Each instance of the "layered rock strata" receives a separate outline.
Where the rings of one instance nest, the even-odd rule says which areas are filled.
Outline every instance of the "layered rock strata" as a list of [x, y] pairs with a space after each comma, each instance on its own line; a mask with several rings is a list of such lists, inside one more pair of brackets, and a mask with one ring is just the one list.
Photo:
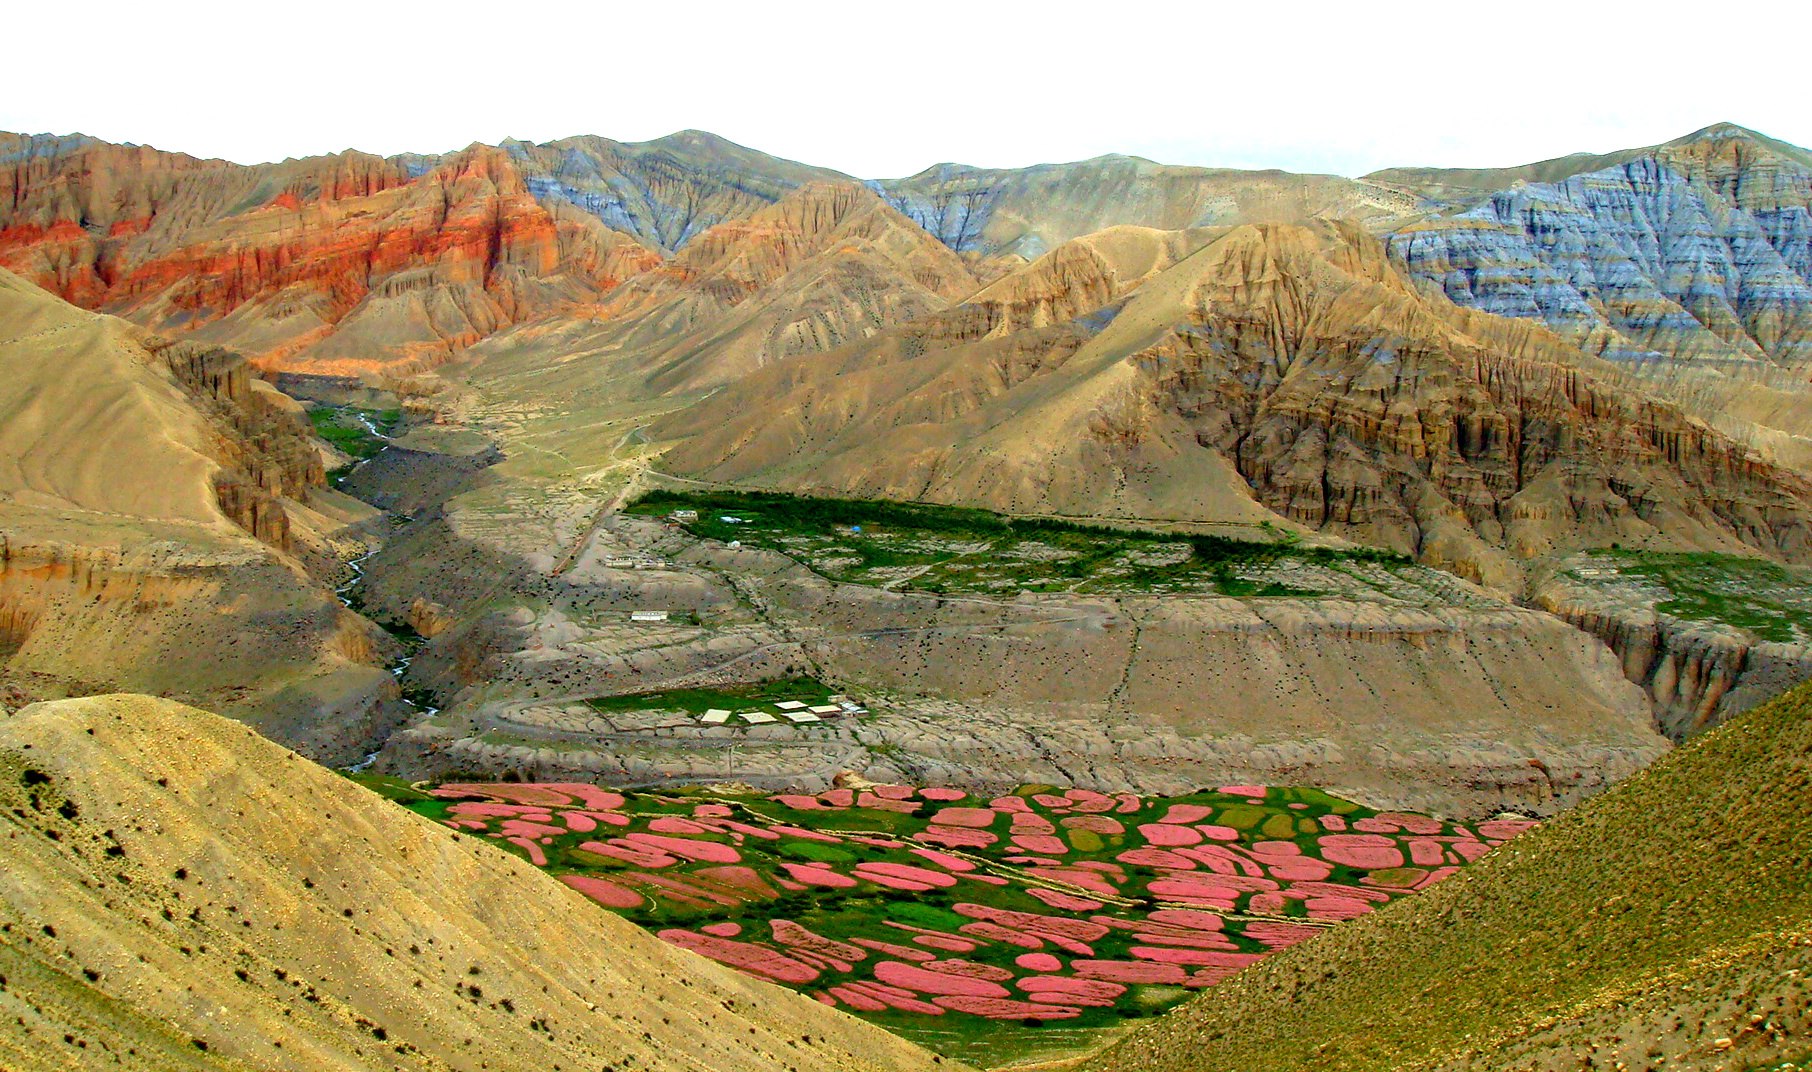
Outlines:
[[1457, 303], [1492, 313], [1541, 321], [1591, 352], [1615, 360], [1759, 361], [1797, 367], [1812, 359], [1812, 155], [1725, 123], [1603, 167], [1544, 182], [1521, 182], [1481, 195], [1474, 205], [1406, 227], [1389, 238], [1391, 252], [1418, 278], [1429, 280]]

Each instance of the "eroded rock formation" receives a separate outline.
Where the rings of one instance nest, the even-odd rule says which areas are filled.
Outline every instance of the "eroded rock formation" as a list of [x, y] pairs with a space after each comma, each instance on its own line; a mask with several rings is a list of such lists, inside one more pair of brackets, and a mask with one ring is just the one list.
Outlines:
[[[1755, 549], [1795, 558], [1809, 553], [1812, 486], [1668, 405], [1606, 384], [1595, 361], [1543, 327], [1459, 308], [1420, 289], [1391, 265], [1381, 244], [1349, 225], [1240, 227], [1084, 317], [1074, 311], [1115, 294], [1086, 252], [1058, 251], [1023, 271], [1043, 283], [1001, 279], [965, 305], [874, 340], [760, 373], [656, 429], [682, 440], [667, 457], [677, 471], [717, 479], [859, 494], [978, 503], [1014, 511], [1200, 520], [1271, 516], [1404, 551], [1495, 585], [1517, 587], [1517, 560], [1659, 532], [1682, 546]], [[989, 305], [995, 294], [1035, 296], [1024, 305]], [[1071, 297], [1053, 306], [1052, 284]]]
[[1592, 353], [1619, 360], [1666, 358], [1765, 361], [1797, 367], [1812, 358], [1812, 155], [1725, 123], [1597, 169], [1489, 192], [1473, 206], [1408, 227], [1389, 238], [1392, 253], [1415, 275], [1439, 285], [1451, 300], [1469, 307], [1545, 323]]
[[444, 158], [418, 175], [400, 163], [356, 153], [248, 167], [96, 142], [13, 138], [4, 148], [11, 165], [0, 181], [0, 263], [77, 304], [121, 315], [154, 330], [241, 349], [262, 366], [338, 376], [383, 369], [395, 375], [432, 366], [504, 325], [596, 295], [660, 260], [658, 254], [571, 206], [538, 204], [505, 151], [479, 146]]
[[[1731, 624], [1684, 620], [1659, 610], [1653, 592], [1623, 590], [1570, 578], [1564, 568], [1540, 584], [1533, 595], [1535, 604], [1599, 639], [1617, 655], [1626, 678], [1645, 689], [1653, 704], [1657, 726], [1670, 738], [1679, 742], [1713, 727], [1812, 677], [1812, 650], [1805, 645], [1766, 641]], [[1582, 564], [1570, 559], [1563, 567]]]

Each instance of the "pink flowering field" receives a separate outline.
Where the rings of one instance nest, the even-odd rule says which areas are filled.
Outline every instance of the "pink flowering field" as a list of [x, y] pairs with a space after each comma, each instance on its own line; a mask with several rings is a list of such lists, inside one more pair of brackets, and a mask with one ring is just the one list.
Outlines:
[[1037, 786], [998, 796], [946, 788], [873, 785], [814, 794], [720, 797], [693, 792], [617, 793], [587, 784], [442, 784], [413, 806], [470, 836], [495, 839], [603, 907], [625, 915], [675, 945], [892, 1027], [1024, 1028], [1059, 1024], [1088, 1029], [1155, 1013], [1275, 952], [1439, 882], [1534, 824], [1528, 821], [1446, 822], [1415, 814], [1373, 811], [1313, 789], [1226, 785], [1178, 799]]

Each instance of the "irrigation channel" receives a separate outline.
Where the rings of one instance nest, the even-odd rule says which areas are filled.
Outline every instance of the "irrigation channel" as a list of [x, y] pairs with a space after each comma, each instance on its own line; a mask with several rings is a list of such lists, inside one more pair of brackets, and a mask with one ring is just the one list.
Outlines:
[[[375, 619], [369, 619], [400, 643], [403, 653], [386, 667], [399, 685], [399, 700], [415, 714], [425, 717], [438, 713], [438, 708], [425, 705], [410, 695], [409, 690], [403, 687], [403, 680], [424, 639], [412, 630], [398, 629]], [[346, 562], [351, 574], [350, 579], [335, 588], [336, 598], [349, 609], [362, 613], [354, 594], [364, 579], [364, 564], [382, 549], [377, 546]], [[354, 410], [354, 414], [373, 436], [386, 444], [378, 453], [389, 449], [390, 437], [380, 432], [363, 412]], [[378, 758], [379, 752], [373, 751], [358, 762], [343, 769], [351, 773], [360, 773], [370, 768]], [[366, 458], [356, 461], [347, 472], [355, 471], [372, 459]]]

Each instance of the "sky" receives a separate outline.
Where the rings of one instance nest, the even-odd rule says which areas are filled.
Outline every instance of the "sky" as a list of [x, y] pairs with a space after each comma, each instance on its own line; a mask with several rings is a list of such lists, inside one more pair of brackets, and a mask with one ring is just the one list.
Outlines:
[[1726, 120], [1802, 145], [1812, 145], [1801, 63], [1766, 42], [1803, 41], [1810, 17], [1798, 3], [1721, 0], [1714, 8], [1581, 0], [1567, 3], [1271, 2], [1019, 2], [799, 3], [438, 3], [282, 4], [99, 0], [74, 7], [40, 1], [18, 5], [6, 16], [8, 90], [0, 100], [0, 130], [83, 134], [249, 163], [356, 148], [373, 153], [440, 152], [511, 137], [539, 142], [582, 133], [635, 142], [694, 127], [770, 153], [871, 178], [899, 177], [943, 161], [1007, 168], [1121, 152], [1169, 163], [1358, 174], [1391, 165], [1496, 166], [1653, 144]]

